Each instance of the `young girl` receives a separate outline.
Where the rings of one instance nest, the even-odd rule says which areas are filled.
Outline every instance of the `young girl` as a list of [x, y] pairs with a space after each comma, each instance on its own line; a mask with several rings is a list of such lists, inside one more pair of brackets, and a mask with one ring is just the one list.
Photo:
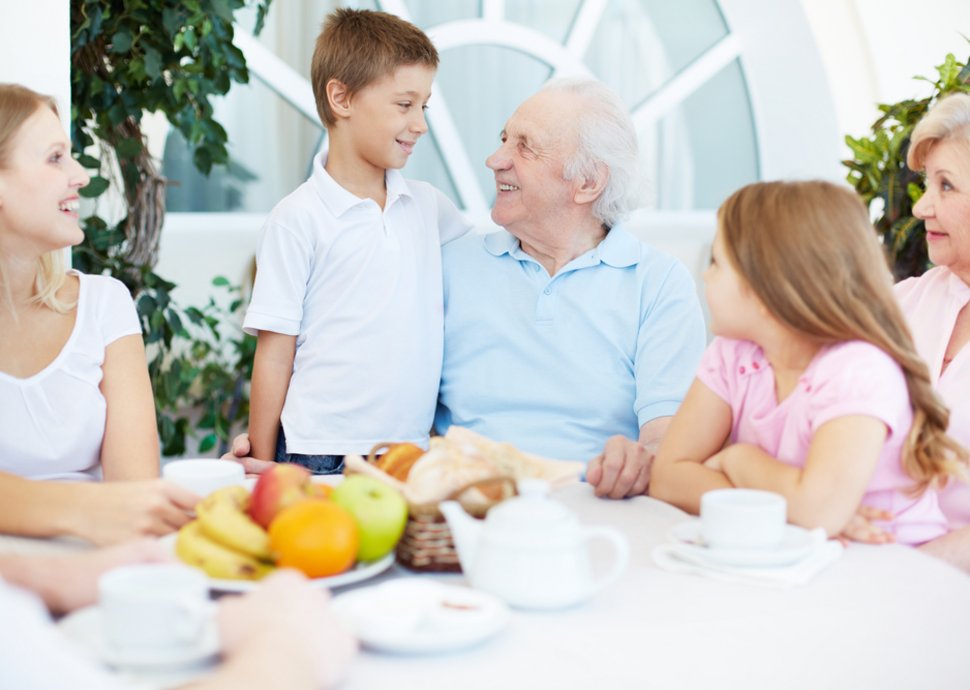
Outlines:
[[703, 492], [729, 486], [772, 490], [787, 497], [789, 522], [807, 527], [824, 527], [831, 536], [841, 533], [861, 503], [894, 516], [885, 527], [900, 543], [919, 544], [946, 532], [946, 521], [938, 507], [934, 485], [955, 469], [963, 451], [945, 435], [949, 415], [932, 390], [925, 364], [918, 357], [891, 290], [891, 279], [863, 205], [852, 191], [824, 182], [775, 182], [750, 185], [733, 194], [719, 210], [711, 264], [704, 276], [714, 338], [704, 356], [697, 377], [665, 436], [654, 466], [650, 494], [696, 514]]
[[158, 476], [159, 456], [153, 401], [138, 316], [126, 287], [115, 279], [64, 270], [63, 251], [84, 239], [78, 220], [79, 190], [88, 183], [88, 176], [74, 158], [52, 100], [16, 84], [0, 84], [0, 530], [38, 536], [71, 533], [104, 543], [146, 533], [165, 533], [185, 522], [196, 496], [165, 482], [112, 482], [110, 486], [25, 481], [21, 478], [72, 480], [147, 480]]

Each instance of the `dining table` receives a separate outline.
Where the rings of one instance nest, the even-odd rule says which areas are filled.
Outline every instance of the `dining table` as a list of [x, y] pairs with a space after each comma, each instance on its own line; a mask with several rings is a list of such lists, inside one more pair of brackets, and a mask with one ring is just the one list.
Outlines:
[[[492, 637], [467, 648], [445, 652], [390, 653], [363, 648], [340, 688], [347, 690], [501, 690], [569, 689], [732, 690], [784, 689], [965, 690], [970, 687], [970, 577], [945, 563], [906, 546], [849, 544], [836, 559], [804, 583], [780, 586], [726, 580], [659, 568], [652, 555], [655, 548], [668, 542], [674, 527], [693, 518], [673, 506], [645, 496], [616, 500], [597, 498], [589, 484], [577, 483], [560, 488], [552, 495], [575, 514], [583, 526], [612, 526], [630, 542], [629, 563], [617, 580], [586, 602], [556, 611], [512, 610], [507, 626]], [[334, 589], [335, 596], [398, 578], [425, 578], [463, 587], [467, 583], [461, 574], [416, 573], [396, 564], [373, 579]], [[0, 551], [38, 552], [83, 546], [58, 541], [0, 537]], [[593, 570], [608, 568], [608, 554], [593, 544]], [[134, 679], [131, 687], [161, 687]]]

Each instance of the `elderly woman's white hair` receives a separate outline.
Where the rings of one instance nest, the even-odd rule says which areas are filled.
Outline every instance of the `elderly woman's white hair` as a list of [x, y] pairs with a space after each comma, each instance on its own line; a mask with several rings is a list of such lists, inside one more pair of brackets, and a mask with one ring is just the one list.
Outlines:
[[601, 82], [587, 78], [562, 78], [549, 81], [542, 89], [570, 92], [584, 100], [576, 119], [578, 145], [575, 156], [564, 165], [564, 177], [569, 180], [579, 177], [594, 177], [598, 163], [605, 165], [609, 172], [607, 184], [592, 208], [593, 215], [607, 227], [612, 227], [625, 215], [636, 208], [640, 201], [640, 183], [638, 167], [638, 144], [634, 126], [627, 110], [616, 93]]
[[955, 140], [960, 141], [970, 147], [970, 93], [956, 93], [943, 98], [934, 105], [915, 127], [911, 136], [910, 146], [907, 156], [907, 164], [913, 170], [924, 170], [926, 158], [932, 148], [939, 142], [945, 140]]

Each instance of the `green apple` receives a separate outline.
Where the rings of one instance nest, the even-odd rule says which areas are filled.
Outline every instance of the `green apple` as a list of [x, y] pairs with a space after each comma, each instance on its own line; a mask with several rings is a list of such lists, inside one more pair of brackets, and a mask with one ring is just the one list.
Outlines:
[[332, 492], [331, 500], [350, 512], [358, 524], [360, 535], [358, 560], [365, 562], [376, 561], [392, 551], [403, 534], [408, 513], [407, 503], [400, 492], [377, 479], [363, 475], [351, 475], [343, 480]]

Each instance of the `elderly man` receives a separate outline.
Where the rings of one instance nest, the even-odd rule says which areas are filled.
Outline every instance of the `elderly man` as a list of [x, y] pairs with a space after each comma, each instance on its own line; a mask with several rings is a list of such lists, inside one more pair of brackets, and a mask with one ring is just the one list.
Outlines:
[[544, 456], [590, 461], [586, 476], [598, 495], [620, 498], [645, 492], [655, 449], [693, 377], [705, 343], [705, 327], [692, 278], [682, 264], [633, 238], [617, 221], [635, 205], [637, 146], [633, 124], [615, 93], [593, 80], [557, 80], [524, 102], [506, 123], [499, 148], [486, 160], [495, 177], [497, 195], [491, 216], [505, 230], [486, 235], [470, 235], [444, 246], [445, 344], [436, 427], [441, 434], [453, 423]]

